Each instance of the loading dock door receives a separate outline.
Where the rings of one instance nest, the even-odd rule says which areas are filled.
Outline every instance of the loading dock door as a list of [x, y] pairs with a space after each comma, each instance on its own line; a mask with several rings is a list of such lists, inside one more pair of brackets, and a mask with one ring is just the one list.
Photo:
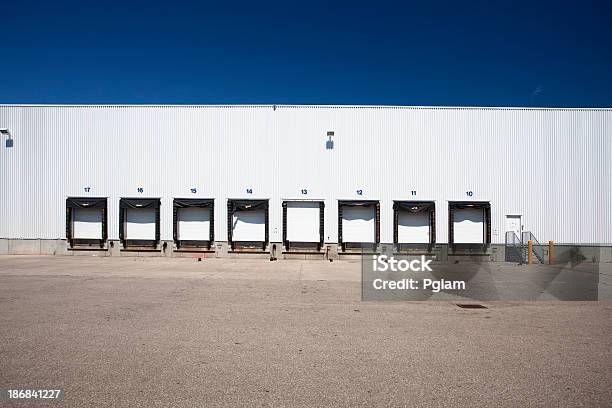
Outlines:
[[190, 208], [179, 208], [177, 216], [177, 229], [178, 239], [182, 241], [208, 241], [210, 237], [210, 209], [208, 208], [188, 207]]
[[265, 210], [260, 210], [243, 211], [237, 210], [233, 213], [232, 221], [232, 241], [266, 242], [265, 229]]
[[178, 250], [183, 247], [192, 248], [210, 248], [214, 239], [214, 199], [198, 198], [173, 198], [173, 239]]
[[356, 243], [362, 242], [367, 243], [375, 243], [375, 218], [376, 210], [374, 206], [345, 206], [342, 211], [342, 241]]
[[119, 214], [119, 239], [122, 241], [124, 248], [128, 249], [132, 246], [136, 247], [141, 246], [151, 246], [156, 247], [160, 239], [160, 198], [121, 198], [119, 204], [120, 209]]
[[482, 244], [484, 243], [485, 213], [483, 208], [457, 208], [454, 213], [454, 243], [475, 243]]
[[103, 248], [107, 238], [107, 198], [103, 197], [66, 197], [66, 237], [70, 247], [81, 245], [92, 245], [97, 244]]
[[72, 212], [73, 216], [73, 227], [72, 238], [77, 239], [93, 239], [102, 240], [102, 210], [99, 208], [74, 208]]
[[306, 202], [294, 201], [292, 202], [287, 202], [286, 225], [287, 230], [286, 235], [286, 239], [291, 242], [320, 242], [320, 202]]
[[156, 240], [156, 212], [155, 208], [127, 208], [126, 226], [126, 238], [129, 240]]
[[398, 214], [398, 243], [430, 243], [430, 213], [428, 212], [413, 213], [408, 211], [404, 211], [400, 210]]

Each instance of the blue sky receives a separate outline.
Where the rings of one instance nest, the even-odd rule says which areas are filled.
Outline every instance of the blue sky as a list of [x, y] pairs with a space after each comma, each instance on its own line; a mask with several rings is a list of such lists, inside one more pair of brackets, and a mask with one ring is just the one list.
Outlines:
[[343, 104], [612, 107], [612, 1], [562, 2], [429, 1], [409, 2], [368, 1], [198, 2], [177, 1], [67, 2], [4, 1], [0, 9], [0, 103], [114, 103], [193, 104], [273, 103], [280, 104]]

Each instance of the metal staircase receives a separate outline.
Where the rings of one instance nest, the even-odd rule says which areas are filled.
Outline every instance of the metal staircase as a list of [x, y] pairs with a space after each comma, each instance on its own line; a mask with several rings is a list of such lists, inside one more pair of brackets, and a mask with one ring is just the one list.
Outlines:
[[527, 263], [529, 250], [528, 241], [532, 240], [532, 253], [537, 261], [542, 264], [545, 264], [546, 255], [545, 250], [533, 233], [529, 231], [522, 232], [521, 237], [517, 236], [517, 234], [511, 231], [507, 231], [505, 237], [505, 247], [506, 249], [505, 262], [516, 262], [520, 264], [524, 264]]
[[524, 255], [524, 250], [523, 245], [521, 239], [517, 235], [517, 234], [511, 231], [507, 231], [505, 237], [505, 262], [516, 262], [522, 265], [522, 264], [526, 263], [526, 259]]
[[532, 232], [528, 231], [522, 231], [522, 239], [524, 250], [525, 256], [525, 260], [528, 255], [528, 246], [527, 244], [530, 239], [532, 242], [532, 252], [535, 257], [541, 264], [545, 264], [545, 257], [544, 248], [533, 234]]

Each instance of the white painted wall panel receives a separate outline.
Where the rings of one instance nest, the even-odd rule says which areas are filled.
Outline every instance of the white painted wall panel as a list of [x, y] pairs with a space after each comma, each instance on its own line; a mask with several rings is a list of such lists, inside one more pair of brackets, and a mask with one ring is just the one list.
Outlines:
[[151, 208], [136, 209], [130, 208], [126, 210], [126, 226], [125, 237], [129, 240], [155, 240], [155, 209]]
[[233, 241], [265, 241], [265, 211], [261, 210], [257, 210], [255, 211], [236, 211], [233, 215]]
[[295, 201], [287, 202], [287, 240], [295, 242], [320, 242], [320, 222], [319, 224], [320, 213], [319, 202]]
[[[491, 201], [493, 243], [504, 243], [505, 214], [522, 214], [525, 228], [534, 232], [542, 243], [552, 239], [559, 243], [612, 243], [612, 109], [554, 109], [399, 107], [277, 106], [158, 106], [34, 106], [0, 105], [0, 127], [10, 128], [15, 144], [10, 149], [0, 140], [0, 238], [65, 238], [65, 196], [108, 196], [109, 239], [118, 239], [118, 197], [138, 196], [137, 188], [144, 188], [144, 196], [161, 198], [161, 240], [172, 240], [172, 197], [215, 197], [215, 239], [227, 240], [226, 198], [270, 198], [270, 241], [280, 242], [282, 235], [282, 197], [324, 198], [327, 204], [325, 211], [325, 241], [337, 242], [337, 199], [373, 199], [381, 201], [381, 242], [388, 243], [393, 240], [393, 200], [435, 200], [437, 211], [437, 242], [448, 242], [448, 201], [470, 200]], [[334, 149], [326, 149], [327, 130], [334, 130]], [[309, 191], [302, 197], [301, 189]]]
[[370, 206], [368, 207], [344, 206], [342, 212], [342, 222], [343, 232], [342, 236], [343, 242], [350, 242], [357, 243], [361, 242], [366, 243], [375, 243], [375, 208]]
[[73, 222], [73, 238], [80, 239], [102, 239], [102, 213], [101, 209], [93, 208], [86, 209], [84, 208], [75, 208], [72, 210]]
[[484, 243], [484, 237], [485, 217], [484, 210], [480, 208], [467, 208], [465, 209], [456, 209], [454, 215], [454, 243]]
[[398, 243], [430, 243], [430, 217], [428, 212], [414, 213], [407, 211], [399, 211], [398, 216]]
[[207, 208], [202, 208], [192, 207], [190, 208], [179, 208], [177, 216], [177, 232], [179, 240], [184, 240], [205, 241], [210, 239], [210, 210]]

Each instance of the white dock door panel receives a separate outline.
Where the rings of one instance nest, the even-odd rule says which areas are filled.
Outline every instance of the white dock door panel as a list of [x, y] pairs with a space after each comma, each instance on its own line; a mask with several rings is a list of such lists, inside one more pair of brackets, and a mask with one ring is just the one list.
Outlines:
[[429, 212], [412, 213], [408, 211], [404, 211], [400, 210], [398, 214], [398, 243], [430, 243], [430, 219]]
[[155, 240], [155, 208], [143, 208], [137, 209], [129, 208], [127, 209], [126, 226], [126, 239], [131, 240]]
[[72, 210], [73, 214], [73, 238], [80, 239], [102, 239], [102, 210], [98, 208], [75, 208]]
[[484, 243], [484, 225], [485, 227], [484, 210], [481, 208], [467, 208], [465, 209], [456, 209], [454, 213], [454, 243]]
[[190, 207], [188, 208], [179, 208], [177, 216], [177, 231], [179, 240], [208, 241], [210, 238], [210, 208], [204, 208]]
[[236, 211], [233, 215], [233, 235], [232, 237], [233, 241], [259, 241], [263, 242], [265, 239], [265, 210], [257, 210], [255, 211]]
[[375, 206], [369, 206], [365, 207], [359, 206], [344, 206], [342, 213], [342, 238], [343, 242], [356, 242], [375, 243]]
[[287, 202], [287, 240], [294, 242], [320, 242], [319, 216], [320, 212], [319, 207], [319, 202], [303, 202], [295, 201], [293, 202]]

